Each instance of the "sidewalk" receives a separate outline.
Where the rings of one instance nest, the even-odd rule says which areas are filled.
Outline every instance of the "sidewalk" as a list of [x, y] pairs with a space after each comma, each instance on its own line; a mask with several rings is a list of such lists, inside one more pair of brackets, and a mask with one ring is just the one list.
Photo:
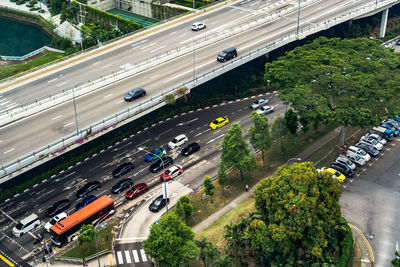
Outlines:
[[[205, 229], [211, 225], [224, 215], [243, 201], [247, 199], [252, 196], [258, 184], [256, 184], [250, 188], [248, 192], [244, 192], [228, 204], [221, 209], [216, 212], [203, 221], [196, 225], [192, 228], [195, 233], [198, 233]], [[357, 244], [360, 249], [361, 253], [361, 265], [359, 266], [366, 267], [373, 266], [374, 259], [374, 255], [371, 247], [368, 241], [363, 234], [360, 229], [353, 225], [349, 224], [350, 228], [351, 228], [354, 240]], [[295, 157], [298, 158], [305, 159], [322, 146], [338, 136], [340, 132], [340, 128], [336, 128], [319, 139], [313, 143], [303, 151]]]
[[[108, 253], [110, 254], [106, 254], [99, 257], [100, 265], [101, 267], [110, 266], [116, 266], [116, 262], [115, 257], [113, 253]], [[47, 266], [62, 267], [72, 267], [83, 266], [83, 261], [77, 262], [73, 262], [69, 263], [66, 261], [58, 261], [52, 260], [52, 263], [48, 262]], [[90, 267], [99, 267], [98, 262], [96, 259], [92, 259], [94, 260], [86, 261], [87, 266]], [[41, 263], [32, 266], [39, 267], [46, 267], [46, 264], [46, 263]]]

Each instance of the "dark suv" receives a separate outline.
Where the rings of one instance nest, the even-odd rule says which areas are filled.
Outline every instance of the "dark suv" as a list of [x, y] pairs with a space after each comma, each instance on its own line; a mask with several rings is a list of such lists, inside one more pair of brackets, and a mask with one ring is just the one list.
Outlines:
[[155, 173], [163, 169], [163, 162], [164, 164], [164, 168], [168, 167], [169, 166], [173, 163], [173, 159], [171, 157], [167, 156], [164, 156], [166, 157], [162, 157], [162, 160], [160, 159], [154, 163], [150, 166], [150, 171], [154, 173]]
[[236, 57], [237, 56], [237, 52], [236, 48], [232, 47], [227, 49], [226, 49], [221, 52], [220, 53], [217, 57], [217, 61], [222, 62], [224, 62], [231, 59]]
[[184, 156], [188, 156], [200, 150], [200, 147], [198, 143], [192, 143], [190, 144], [182, 150], [181, 154]]
[[141, 88], [135, 88], [127, 93], [124, 98], [126, 102], [127, 101], [132, 101], [136, 99], [137, 98], [142, 97], [146, 95], [146, 93], [145, 89]]

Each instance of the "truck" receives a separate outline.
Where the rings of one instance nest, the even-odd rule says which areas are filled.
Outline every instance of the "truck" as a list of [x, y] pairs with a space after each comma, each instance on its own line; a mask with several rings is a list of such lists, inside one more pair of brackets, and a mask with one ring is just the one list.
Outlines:
[[374, 127], [369, 131], [372, 133], [376, 134], [380, 136], [388, 141], [392, 141], [394, 136], [393, 131], [389, 129], [379, 126], [378, 127]]

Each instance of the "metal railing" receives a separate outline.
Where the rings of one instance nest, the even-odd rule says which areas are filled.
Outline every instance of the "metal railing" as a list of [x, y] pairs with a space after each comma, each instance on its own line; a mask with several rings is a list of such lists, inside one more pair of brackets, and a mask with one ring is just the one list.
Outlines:
[[60, 50], [53, 48], [45, 46], [42, 47], [27, 54], [22, 56], [3, 56], [5, 55], [0, 56], [2, 60], [6, 60], [21, 61], [33, 56], [40, 53], [45, 50], [61, 53], [65, 53], [65, 51]]
[[[38, 161], [43, 158], [47, 157], [53, 153], [61, 153], [69, 147], [75, 144], [79, 144], [84, 142], [89, 138], [86, 134], [87, 130], [91, 132], [93, 136], [111, 127], [115, 127], [119, 123], [140, 116], [142, 116], [155, 109], [165, 105], [165, 95], [173, 93], [179, 97], [178, 88], [185, 87], [191, 89], [239, 66], [289, 43], [320, 31], [324, 30], [348, 20], [359, 16], [376, 8], [375, 4], [368, 5], [349, 12], [333, 19], [327, 20], [322, 23], [312, 25], [305, 29], [300, 30], [298, 34], [292, 33], [285, 37], [279, 38], [273, 42], [230, 61], [206, 73], [198, 76], [194, 79], [183, 83], [179, 86], [166, 91], [154, 97], [125, 110], [117, 113], [102, 120], [94, 123], [80, 130], [79, 134], [71, 134], [57, 141], [40, 148], [31, 153], [6, 164], [0, 168], [0, 184], [12, 178], [10, 174]], [[400, 0], [383, 0], [379, 3], [384, 4], [398, 3]]]

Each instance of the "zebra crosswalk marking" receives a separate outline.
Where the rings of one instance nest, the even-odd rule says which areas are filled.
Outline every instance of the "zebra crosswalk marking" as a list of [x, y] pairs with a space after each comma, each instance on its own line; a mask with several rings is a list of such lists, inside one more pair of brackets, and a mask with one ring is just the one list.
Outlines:
[[138, 255], [137, 251], [136, 250], [132, 250], [134, 259], [135, 262], [139, 262], [140, 261]]
[[142, 249], [140, 250], [141, 254], [141, 255], [143, 262], [146, 262], [147, 260], [146, 253], [145, 255], [144, 249]]
[[117, 255], [118, 261], [119, 264], [123, 264], [123, 259], [122, 252], [121, 251], [117, 251]]
[[125, 253], [126, 260], [128, 264], [131, 263], [131, 258], [128, 250], [126, 250]]

